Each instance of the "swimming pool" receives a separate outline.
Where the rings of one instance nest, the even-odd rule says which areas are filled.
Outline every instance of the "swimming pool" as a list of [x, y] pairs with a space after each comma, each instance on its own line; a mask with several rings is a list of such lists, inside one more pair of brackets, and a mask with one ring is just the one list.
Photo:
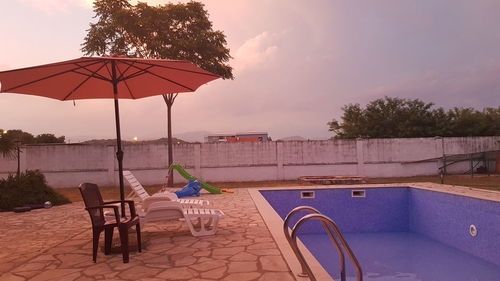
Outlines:
[[[260, 190], [260, 194], [267, 200], [282, 219], [296, 206], [306, 205], [314, 207], [334, 220], [342, 231], [361, 264], [364, 272], [364, 280], [452, 281], [500, 281], [500, 202], [483, 199], [404, 186], [387, 187], [331, 188], [279, 190]], [[299, 237], [330, 275], [338, 278], [338, 261], [336, 252], [318, 222], [307, 222], [300, 232]], [[352, 267], [347, 276], [354, 278]]]

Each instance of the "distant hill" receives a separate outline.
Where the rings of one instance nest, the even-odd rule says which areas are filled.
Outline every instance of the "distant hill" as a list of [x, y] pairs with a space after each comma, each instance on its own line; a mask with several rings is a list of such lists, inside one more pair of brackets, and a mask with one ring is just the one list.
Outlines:
[[[122, 140], [122, 144], [167, 144], [167, 138], [162, 138], [153, 140], [135, 141], [128, 141]], [[112, 145], [116, 144], [116, 139], [94, 139], [92, 140], [91, 140], [80, 142], [82, 144], [91, 144], [108, 145]], [[173, 144], [180, 144], [189, 143], [185, 141], [177, 138], [172, 138], [173, 142]]]
[[278, 141], [307, 141], [307, 139], [303, 137], [299, 136], [288, 136], [290, 137], [286, 137], [278, 139]]
[[175, 135], [176, 138], [181, 138], [179, 139], [185, 140], [189, 142], [204, 142], [206, 136], [211, 134], [211, 132], [207, 131], [189, 131], [191, 132], [187, 132], [176, 134]]

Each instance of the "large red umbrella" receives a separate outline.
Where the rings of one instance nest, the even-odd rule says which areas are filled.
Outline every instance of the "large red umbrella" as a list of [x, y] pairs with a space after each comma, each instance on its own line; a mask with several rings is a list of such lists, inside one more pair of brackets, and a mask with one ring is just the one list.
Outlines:
[[110, 57], [84, 57], [72, 60], [37, 66], [0, 72], [0, 93], [16, 93], [34, 95], [62, 100], [114, 98], [117, 141], [117, 158], [119, 166], [120, 199], [124, 201], [123, 165], [122, 167], [123, 153], [121, 146], [121, 138], [118, 99], [135, 99], [164, 94], [195, 91], [199, 86], [220, 77], [198, 67], [190, 62], [173, 60], [162, 60], [131, 58], [114, 56]]

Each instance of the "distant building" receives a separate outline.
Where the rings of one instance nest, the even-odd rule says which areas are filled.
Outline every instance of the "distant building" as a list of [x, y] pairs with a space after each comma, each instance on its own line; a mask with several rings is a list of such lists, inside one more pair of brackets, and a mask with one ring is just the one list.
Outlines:
[[269, 141], [270, 139], [267, 132], [244, 132], [246, 133], [226, 134], [211, 134], [205, 137], [205, 141], [208, 142], [254, 142]]

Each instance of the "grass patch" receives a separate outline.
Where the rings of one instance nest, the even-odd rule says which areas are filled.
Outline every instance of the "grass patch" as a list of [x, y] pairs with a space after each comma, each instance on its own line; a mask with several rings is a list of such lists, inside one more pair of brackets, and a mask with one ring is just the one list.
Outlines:
[[[456, 185], [469, 187], [483, 189], [500, 191], [500, 175], [475, 175], [472, 177], [469, 175], [449, 175], [444, 177], [443, 184], [452, 185]], [[416, 177], [409, 177], [387, 178], [371, 178], [367, 179], [367, 183], [399, 183], [422, 182], [429, 182], [441, 184], [441, 180], [439, 176], [418, 176]]]
[[[500, 175], [476, 175], [472, 177], [469, 175], [449, 175], [444, 178], [444, 184], [453, 185], [457, 185], [484, 189], [500, 191]], [[259, 187], [282, 187], [297, 186], [312, 185], [294, 180], [289, 180], [287, 181], [268, 181], [246, 182], [232, 182], [210, 183], [213, 186], [226, 189], [246, 188]], [[441, 179], [437, 176], [419, 176], [416, 177], [382, 178], [368, 178], [366, 182], [372, 184], [379, 183], [400, 183], [425, 182], [440, 183]], [[56, 191], [68, 198], [73, 202], [82, 201], [78, 188], [61, 188]], [[104, 200], [117, 200], [119, 197], [119, 191], [118, 187], [99, 187]], [[151, 195], [161, 189], [161, 185], [145, 186], [145, 188]], [[181, 189], [186, 183], [174, 185], [174, 189]], [[125, 192], [126, 197], [131, 191], [130, 187], [126, 187]]]

